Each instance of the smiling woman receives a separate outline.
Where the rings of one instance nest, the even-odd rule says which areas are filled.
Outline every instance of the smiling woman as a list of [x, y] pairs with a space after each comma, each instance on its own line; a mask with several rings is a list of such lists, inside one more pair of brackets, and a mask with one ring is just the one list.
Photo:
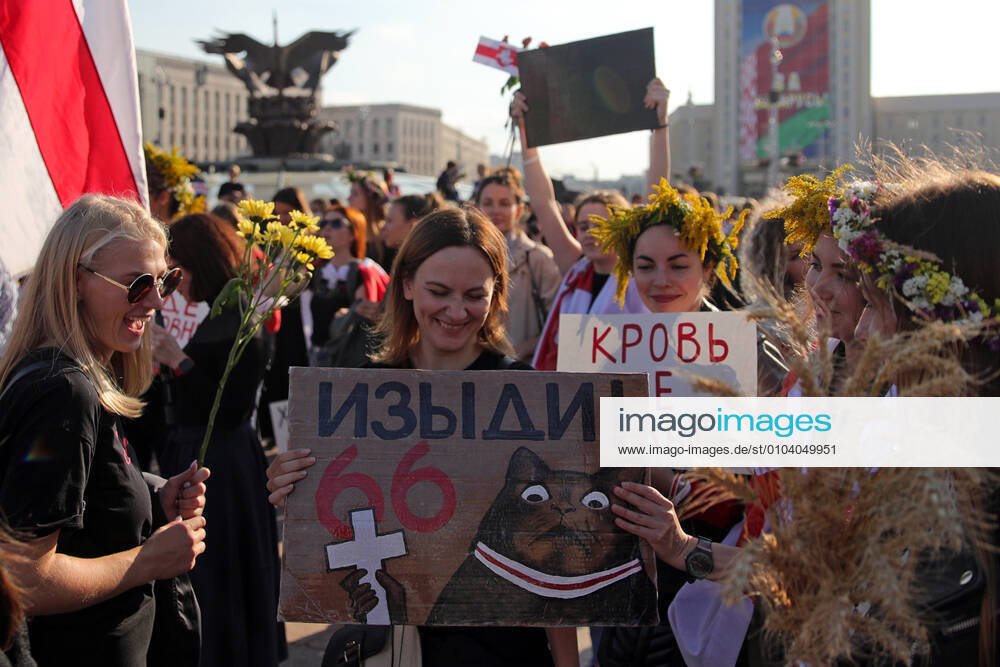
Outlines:
[[[188, 572], [204, 549], [204, 495], [208, 469], [185, 468], [152, 497], [127, 440], [121, 436], [120, 418], [139, 416], [144, 404], [137, 398], [149, 385], [152, 372], [149, 321], [165, 295], [176, 286], [176, 275], [167, 271], [165, 230], [139, 204], [104, 196], [86, 195], [66, 209], [53, 226], [39, 255], [0, 372], [0, 514], [25, 538], [11, 572], [25, 592], [32, 650], [39, 664], [80, 664], [145, 664], [154, 626], [153, 582]], [[192, 654], [174, 654], [179, 663], [191, 662]], [[197, 636], [193, 637], [194, 658], [197, 662]]]
[[476, 209], [445, 209], [426, 217], [410, 234], [396, 259], [386, 298], [386, 309], [378, 328], [386, 341], [376, 360], [382, 363], [398, 366], [412, 365], [417, 368], [464, 369], [485, 351], [500, 355], [512, 353], [503, 324], [507, 309], [506, 241], [498, 229]]

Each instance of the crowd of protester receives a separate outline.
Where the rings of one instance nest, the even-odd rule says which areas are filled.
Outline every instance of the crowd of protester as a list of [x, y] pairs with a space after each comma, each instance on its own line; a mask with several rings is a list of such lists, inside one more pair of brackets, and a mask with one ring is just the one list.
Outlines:
[[[285, 222], [296, 211], [318, 217], [318, 231], [336, 254], [316, 267], [306, 288], [271, 318], [238, 363], [221, 405], [205, 467], [193, 465], [238, 324], [235, 313], [202, 321], [191, 338], [180, 344], [156, 317], [168, 296], [210, 305], [239, 270], [243, 251], [238, 203], [248, 196], [237, 171], [219, 188], [212, 213], [201, 212], [177, 189], [169, 163], [148, 159], [150, 209], [112, 197], [86, 194], [56, 220], [31, 273], [19, 288], [0, 264], [0, 647], [0, 664], [132, 664], [275, 665], [287, 656], [283, 625], [277, 621], [279, 531], [275, 513], [317, 459], [296, 448], [267, 461], [264, 448], [276, 435], [268, 406], [288, 398], [288, 368], [295, 366], [403, 368], [434, 370], [556, 370], [560, 315], [719, 312], [776, 299], [789, 302], [813, 333], [813, 353], [828, 352], [834, 360], [829, 395], [838, 395], [853, 376], [867, 342], [919, 329], [929, 321], [981, 327], [956, 346], [970, 379], [964, 395], [1000, 394], [997, 317], [1000, 282], [991, 254], [1000, 248], [1000, 177], [985, 171], [909, 161], [907, 174], [873, 164], [877, 186], [850, 186], [845, 213], [803, 214], [804, 191], [774, 192], [742, 214], [721, 210], [715, 196], [671, 180], [666, 87], [656, 78], [647, 86], [645, 104], [659, 116], [651, 137], [646, 191], [629, 203], [620, 191], [582, 192], [572, 204], [558, 201], [538, 149], [522, 144], [523, 168], [479, 169], [470, 202], [457, 201], [461, 166], [449, 161], [433, 193], [401, 195], [389, 173], [348, 172], [349, 200], [308, 199], [294, 186], [273, 194], [274, 211]], [[677, 510], [695, 483], [672, 469], [656, 469], [649, 485], [623, 483], [611, 508], [619, 527], [647, 541], [657, 556], [662, 628], [643, 656], [634, 654], [640, 636], [619, 627], [593, 633], [601, 664], [760, 664], [752, 637], [760, 619], [711, 640], [712, 650], [699, 651], [700, 638], [671, 625], [670, 604], [690, 575], [690, 556], [706, 549], [715, 563], [707, 579], [723, 579], [737, 555], [746, 508], [735, 501], [679, 520]], [[579, 664], [575, 628], [420, 628], [422, 664]], [[926, 664], [996, 664], [996, 536], [972, 550], [986, 583], [967, 607], [970, 621], [964, 631], [933, 635], [928, 653], [913, 656]], [[778, 322], [758, 323], [758, 395], [802, 396], [804, 380], [788, 369], [792, 348]], [[880, 242], [914, 248], [943, 287], [843, 239], [853, 223], [858, 236], [877, 228]], [[911, 373], [887, 378], [874, 395], [902, 396], [921, 379]], [[160, 626], [168, 599], [180, 605], [188, 627]], [[524, 143], [523, 118], [531, 101], [518, 93], [509, 111]], [[983, 489], [983, 506], [996, 510], [996, 489]]]

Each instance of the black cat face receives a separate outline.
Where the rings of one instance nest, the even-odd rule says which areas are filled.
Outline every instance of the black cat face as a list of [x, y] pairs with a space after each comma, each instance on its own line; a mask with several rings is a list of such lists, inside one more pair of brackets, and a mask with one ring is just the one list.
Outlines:
[[637, 538], [617, 528], [610, 506], [614, 497], [613, 488], [624, 480], [640, 480], [642, 469], [602, 469], [593, 475], [571, 470], [551, 470], [534, 452], [522, 447], [511, 458], [504, 486], [481, 524], [478, 538], [494, 548], [530, 567], [550, 573], [568, 575], [584, 574], [618, 565], [633, 557]]

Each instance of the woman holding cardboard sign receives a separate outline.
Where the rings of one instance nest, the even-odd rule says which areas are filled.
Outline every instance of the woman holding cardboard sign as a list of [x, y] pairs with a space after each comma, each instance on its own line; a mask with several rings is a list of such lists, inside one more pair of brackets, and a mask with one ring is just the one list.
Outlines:
[[[386, 341], [375, 360], [378, 367], [435, 370], [530, 370], [529, 366], [513, 359], [503, 324], [507, 308], [507, 242], [499, 230], [475, 208], [441, 210], [427, 217], [410, 233], [396, 258], [378, 330]], [[577, 665], [575, 628], [552, 629], [483, 627], [445, 628], [421, 628], [421, 655], [424, 665], [474, 664]], [[308, 450], [295, 450], [278, 455], [267, 471], [271, 503], [281, 506], [315, 461]], [[351, 590], [356, 612], [362, 617], [376, 603], [367, 584], [357, 585], [363, 573], [356, 569], [342, 583]]]
[[[612, 207], [628, 208], [628, 204], [621, 194], [613, 191], [594, 191], [584, 196], [576, 205], [575, 236], [564, 224], [551, 182], [541, 162], [538, 149], [527, 146], [524, 119], [528, 106], [526, 97], [518, 91], [511, 106], [510, 113], [520, 129], [526, 189], [543, 234], [558, 266], [564, 276], [547, 319], [532, 363], [538, 370], [556, 370], [559, 317], [560, 313], [639, 313], [647, 311], [633, 288], [627, 290], [624, 302], [615, 304], [616, 285], [613, 278], [609, 278], [616, 260], [613, 254], [600, 251], [590, 233], [592, 217], [608, 215]], [[668, 90], [658, 78], [648, 82], [644, 103], [647, 108], [656, 110], [659, 126], [655, 129], [651, 140], [647, 192], [652, 192], [651, 185], [669, 176], [669, 135], [667, 115]]]

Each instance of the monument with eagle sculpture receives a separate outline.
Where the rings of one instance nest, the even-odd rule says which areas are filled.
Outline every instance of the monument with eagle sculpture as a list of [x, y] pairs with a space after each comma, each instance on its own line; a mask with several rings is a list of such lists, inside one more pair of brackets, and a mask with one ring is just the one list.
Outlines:
[[279, 46], [277, 36], [277, 21], [275, 17], [273, 45], [264, 44], [243, 33], [223, 33], [213, 39], [197, 41], [206, 53], [222, 55], [230, 72], [243, 82], [250, 94], [248, 105], [249, 120], [241, 122], [233, 129], [247, 138], [255, 158], [317, 158], [319, 141], [324, 134], [337, 128], [335, 123], [317, 119], [317, 91], [321, 78], [337, 61], [341, 51], [349, 45], [349, 38], [355, 33], [310, 31], [289, 44]]

